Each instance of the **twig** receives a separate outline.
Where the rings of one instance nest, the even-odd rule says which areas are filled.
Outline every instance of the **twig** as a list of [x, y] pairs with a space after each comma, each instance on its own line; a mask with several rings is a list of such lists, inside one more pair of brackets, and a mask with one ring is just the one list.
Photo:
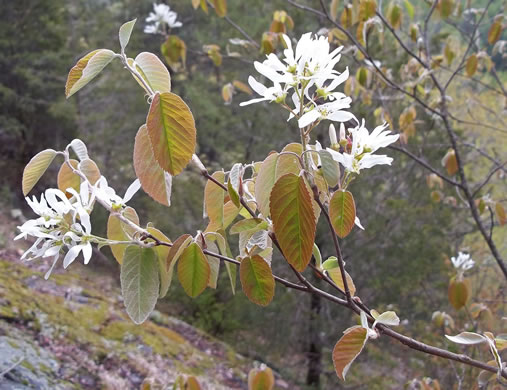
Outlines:
[[5, 375], [14, 369], [25, 360], [25, 357], [23, 356], [16, 362], [6, 369], [4, 371], [0, 372], [0, 380], [2, 379], [4, 375]]

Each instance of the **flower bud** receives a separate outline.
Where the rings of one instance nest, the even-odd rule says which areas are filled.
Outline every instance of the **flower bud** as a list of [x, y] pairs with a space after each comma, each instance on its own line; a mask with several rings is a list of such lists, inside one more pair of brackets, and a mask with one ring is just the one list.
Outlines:
[[337, 136], [335, 128], [333, 124], [330, 124], [329, 129], [329, 135], [331, 146], [332, 147], [337, 144], [338, 144]]
[[342, 140], [346, 138], [345, 129], [345, 127], [343, 123], [341, 123], [340, 126], [340, 140]]

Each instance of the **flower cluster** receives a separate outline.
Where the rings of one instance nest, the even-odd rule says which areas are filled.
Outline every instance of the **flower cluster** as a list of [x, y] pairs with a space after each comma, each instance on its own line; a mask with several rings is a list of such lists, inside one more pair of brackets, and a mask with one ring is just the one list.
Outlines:
[[177, 18], [177, 12], [171, 11], [169, 6], [165, 4], [153, 4], [154, 12], [151, 12], [145, 20], [148, 23], [145, 27], [144, 32], [150, 34], [155, 34], [159, 33], [164, 26], [171, 28], [181, 27], [182, 23], [176, 20]]
[[387, 123], [377, 127], [370, 133], [367, 129], [363, 120], [359, 126], [347, 130], [348, 136], [342, 123], [340, 131], [340, 140], [338, 143], [334, 127], [330, 129], [331, 148], [326, 149], [332, 156], [334, 160], [338, 162], [345, 168], [347, 172], [359, 174], [361, 169], [370, 168], [376, 165], [391, 165], [393, 159], [385, 155], [379, 155], [373, 154], [379, 149], [387, 146], [397, 141], [400, 135], [389, 135], [391, 132], [387, 130]]
[[471, 258], [470, 254], [466, 253], [464, 253], [460, 251], [457, 257], [451, 257], [451, 261], [453, 265], [458, 271], [458, 272], [462, 272], [462, 273], [474, 267], [475, 263]]
[[34, 244], [22, 255], [21, 259], [29, 261], [38, 258], [51, 258], [53, 262], [50, 268], [44, 276], [47, 280], [59, 259], [61, 253], [67, 250], [63, 262], [65, 269], [82, 253], [85, 265], [90, 261], [92, 253], [92, 243], [107, 243], [107, 241], [91, 234], [90, 214], [96, 200], [110, 208], [118, 210], [125, 205], [140, 188], [139, 180], [134, 181], [123, 198], [119, 197], [112, 188], [108, 186], [106, 179], [102, 176], [93, 187], [88, 181], [81, 182], [79, 194], [74, 188], [69, 188], [65, 191], [71, 195], [70, 200], [62, 190], [48, 188], [38, 201], [35, 196], [25, 199], [38, 218], [27, 220], [23, 225], [18, 227], [20, 233], [14, 238], [17, 240], [22, 238], [26, 239], [30, 236], [35, 238]]
[[[291, 111], [290, 119], [297, 115], [299, 128], [303, 128], [315, 122], [326, 119], [334, 121], [344, 122], [353, 119], [357, 121], [354, 115], [344, 110], [350, 107], [351, 99], [340, 92], [334, 90], [349, 78], [348, 68], [341, 73], [333, 69], [340, 59], [342, 47], [335, 48], [332, 52], [327, 37], [312, 37], [312, 33], [306, 33], [301, 37], [294, 51], [290, 38], [284, 34], [282, 36], [287, 48], [283, 51], [284, 57], [281, 61], [274, 53], [269, 54], [264, 62], [254, 62], [255, 69], [274, 84], [270, 87], [266, 87], [250, 75], [248, 81], [253, 90], [262, 96], [239, 104], [242, 106], [263, 101], [268, 101], [282, 104]], [[292, 107], [286, 106], [286, 96], [292, 91], [291, 99], [293, 103]]]

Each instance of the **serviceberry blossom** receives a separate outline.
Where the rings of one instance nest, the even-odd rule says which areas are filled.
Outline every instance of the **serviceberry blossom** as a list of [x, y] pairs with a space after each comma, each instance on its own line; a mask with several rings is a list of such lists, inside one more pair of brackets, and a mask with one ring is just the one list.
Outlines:
[[[310, 32], [302, 35], [294, 51], [290, 38], [284, 34], [282, 36], [287, 48], [284, 50], [282, 59], [273, 53], [269, 54], [263, 62], [254, 62], [254, 68], [262, 75], [274, 84], [270, 87], [263, 85], [250, 75], [248, 81], [253, 90], [262, 96], [239, 104], [243, 106], [264, 101], [275, 102], [282, 105], [290, 111], [289, 120], [298, 115], [298, 126], [302, 128], [325, 119], [333, 121], [344, 122], [353, 119], [357, 121], [354, 115], [344, 110], [350, 107], [351, 99], [335, 89], [349, 78], [348, 68], [341, 73], [334, 69], [341, 57], [342, 46], [331, 51], [327, 37], [312, 36]], [[290, 93], [293, 106], [286, 105], [286, 96]]]
[[39, 217], [26, 221], [23, 225], [18, 227], [20, 234], [16, 236], [15, 240], [22, 238], [27, 239], [29, 235], [36, 239], [34, 244], [22, 255], [21, 259], [29, 261], [38, 258], [51, 258], [53, 262], [44, 278], [48, 279], [62, 252], [66, 247], [68, 251], [63, 262], [65, 269], [82, 251], [85, 265], [90, 261], [92, 248], [90, 242], [91, 228], [89, 212], [93, 203], [93, 195], [89, 193], [88, 184], [81, 186], [79, 195], [74, 189], [67, 189], [74, 196], [69, 200], [63, 192], [57, 189], [48, 189], [41, 195], [40, 202], [35, 196], [31, 199], [27, 197], [26, 201], [32, 209]]
[[363, 120], [361, 124], [355, 128], [348, 129], [349, 136], [345, 138], [346, 143], [341, 137], [340, 142], [342, 146], [339, 152], [331, 148], [327, 148], [327, 151], [330, 152], [334, 160], [338, 162], [345, 168], [347, 172], [359, 174], [361, 169], [371, 168], [376, 165], [391, 165], [393, 159], [385, 155], [377, 155], [373, 153], [380, 148], [385, 147], [397, 141], [400, 135], [389, 135], [390, 131], [386, 131], [387, 123], [377, 127], [370, 133], [366, 128]]
[[451, 261], [454, 267], [460, 272], [464, 272], [474, 267], [475, 263], [471, 258], [470, 254], [466, 253], [464, 253], [460, 251], [457, 257], [451, 257]]
[[100, 200], [106, 204], [110, 207], [120, 207], [125, 206], [126, 203], [131, 200], [134, 195], [141, 187], [139, 179], [136, 179], [127, 189], [125, 194], [123, 198], [117, 195], [114, 189], [108, 185], [107, 179], [102, 175], [99, 180], [95, 184], [93, 188], [93, 192], [95, 197]]
[[174, 28], [181, 27], [182, 23], [176, 20], [177, 18], [177, 12], [171, 11], [169, 6], [165, 4], [155, 4], [154, 2], [153, 6], [154, 12], [151, 12], [145, 20], [148, 24], [145, 26], [144, 33], [155, 34], [159, 33], [163, 26], [167, 26], [170, 28]]

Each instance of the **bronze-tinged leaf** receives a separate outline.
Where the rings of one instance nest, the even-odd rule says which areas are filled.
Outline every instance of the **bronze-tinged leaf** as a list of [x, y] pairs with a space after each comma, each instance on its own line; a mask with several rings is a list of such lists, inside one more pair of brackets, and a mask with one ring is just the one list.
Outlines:
[[169, 92], [155, 94], [152, 101], [148, 115], [146, 124], [152, 147], [155, 158], [162, 169], [174, 176], [180, 173], [190, 161], [195, 150], [196, 142], [196, 131], [194, 119], [190, 110], [183, 100], [178, 96]]
[[232, 103], [232, 100], [234, 91], [234, 87], [232, 83], [226, 83], [222, 88], [222, 97], [224, 101], [225, 104], [228, 105]]
[[250, 257], [246, 257], [241, 260], [240, 269], [240, 279], [243, 290], [250, 301], [261, 306], [267, 306], [272, 301], [275, 290], [275, 281], [270, 267], [266, 261], [261, 257], [257, 255]]
[[[226, 193], [221, 187], [211, 180], [207, 180], [204, 193], [204, 201], [205, 215], [209, 217], [210, 222], [216, 229], [220, 229], [224, 227], [224, 201]], [[225, 173], [222, 171], [216, 171], [212, 176], [215, 180], [224, 185], [225, 177]]]
[[338, 14], [339, 0], [333, 0], [331, 1], [330, 10], [330, 15], [333, 20], [336, 20]]
[[170, 66], [174, 67], [185, 66], [186, 58], [186, 45], [184, 41], [178, 37], [174, 35], [170, 35], [167, 39], [161, 46], [161, 51], [166, 61]]
[[[155, 54], [147, 52], [142, 52], [134, 59], [135, 63], [136, 69], [154, 92], [171, 92], [171, 78], [169, 72], [166, 67], [162, 62]], [[138, 80], [137, 80], [142, 87], [144, 88], [143, 84]]]
[[252, 90], [249, 86], [242, 82], [237, 80], [234, 80], [233, 83], [232, 83], [235, 88], [249, 95], [253, 95], [253, 91]]
[[498, 220], [500, 225], [502, 226], [506, 224], [507, 220], [507, 218], [505, 210], [502, 204], [498, 202], [497, 202], [495, 206], [495, 209]]
[[167, 256], [166, 265], [167, 271], [172, 270], [177, 262], [183, 251], [192, 241], [192, 236], [188, 234], [184, 234], [175, 240]]
[[220, 17], [225, 17], [227, 13], [227, 1], [225, 0], [211, 0], [212, 5], [213, 4], [216, 14]]
[[269, 202], [270, 194], [276, 180], [276, 167], [279, 157], [278, 153], [272, 153], [263, 161], [258, 174], [255, 184], [255, 195], [258, 207], [263, 216], [268, 217], [269, 215]]
[[193, 376], [189, 376], [186, 381], [185, 390], [202, 390], [202, 388], [200, 384], [197, 379]]
[[[131, 228], [127, 226], [114, 214], [110, 214], [107, 225], [107, 238], [111, 240], [120, 241], [130, 240], [129, 235], [133, 234]], [[110, 247], [113, 255], [119, 264], [121, 264], [123, 260], [124, 253], [127, 246], [126, 244], [111, 244]], [[139, 225], [139, 218], [135, 210], [130, 207], [126, 207], [122, 212], [123, 216], [137, 225]]]
[[340, 379], [345, 380], [346, 375], [350, 367], [353, 362], [361, 352], [367, 340], [367, 329], [360, 326], [354, 326], [344, 331], [344, 334], [334, 347], [332, 356], [335, 370]]
[[[65, 161], [60, 168], [57, 178], [57, 186], [62, 192], [66, 193], [67, 197], [72, 197], [72, 195], [65, 191], [69, 188], [72, 188], [79, 193], [81, 180], [79, 176], [73, 172]], [[79, 162], [73, 159], [70, 159], [69, 162], [74, 169], [77, 169]]]
[[341, 238], [346, 237], [350, 232], [354, 226], [356, 214], [355, 202], [352, 194], [348, 191], [343, 191], [339, 190], [334, 193], [330, 201], [329, 208], [329, 214], [334, 229], [337, 235]]
[[472, 77], [475, 73], [477, 69], [478, 63], [477, 55], [473, 54], [467, 59], [466, 66], [466, 72], [467, 76]]
[[166, 206], [170, 206], [171, 202], [172, 184], [172, 175], [162, 169], [158, 164], [153, 153], [148, 132], [146, 125], [142, 125], [139, 130], [135, 138], [133, 158], [134, 167], [136, 175], [139, 179], [143, 190], [151, 197], [158, 202]]
[[297, 271], [302, 272], [308, 264], [311, 258], [315, 235], [316, 225], [315, 216], [311, 197], [303, 177], [289, 173], [277, 180], [271, 192], [270, 201], [270, 208], [273, 224], [275, 234], [284, 255], [287, 260]]
[[492, 24], [489, 30], [488, 35], [488, 42], [489, 44], [493, 44], [497, 42], [501, 35], [503, 29], [502, 22], [502, 18], [495, 18], [495, 20]]
[[99, 49], [91, 52], [79, 60], [75, 66], [70, 70], [65, 87], [65, 92], [67, 99], [83, 87], [103, 70], [103, 68], [109, 64], [116, 55], [113, 51], [105, 49]]
[[96, 163], [92, 160], [88, 158], [86, 158], [81, 161], [78, 165], [80, 171], [85, 175], [89, 182], [93, 185], [100, 179], [101, 175], [100, 171]]
[[458, 171], [458, 165], [456, 157], [455, 152], [453, 149], [449, 149], [445, 156], [444, 156], [442, 160], [442, 164], [446, 169], [449, 175], [455, 175]]
[[178, 278], [184, 290], [190, 297], [194, 298], [201, 294], [207, 286], [209, 282], [211, 270], [205, 255], [199, 245], [194, 242], [184, 249], [179, 259], [177, 267]]
[[268, 366], [263, 369], [253, 369], [249, 372], [248, 379], [248, 390], [270, 390], [274, 388], [275, 383], [275, 379], [272, 371]]
[[458, 310], [465, 306], [469, 296], [469, 282], [465, 279], [458, 279], [454, 276], [450, 281], [448, 292], [448, 297], [451, 304], [456, 310]]
[[54, 159], [57, 154], [55, 150], [51, 149], [46, 149], [36, 154], [29, 162], [24, 169], [22, 179], [22, 187], [23, 195], [27, 195], [33, 188], [45, 172]]

